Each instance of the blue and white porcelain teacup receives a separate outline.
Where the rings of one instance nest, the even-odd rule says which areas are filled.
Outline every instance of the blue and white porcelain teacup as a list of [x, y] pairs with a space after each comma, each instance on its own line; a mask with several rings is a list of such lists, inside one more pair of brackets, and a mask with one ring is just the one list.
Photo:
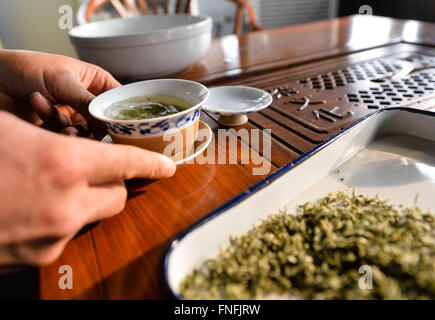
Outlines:
[[[133, 145], [146, 149], [164, 154], [173, 158], [179, 156], [182, 150], [184, 155], [192, 149], [198, 133], [201, 105], [207, 100], [209, 93], [208, 89], [203, 85], [193, 81], [174, 79], [157, 79], [138, 82], [122, 86], [108, 91], [95, 98], [89, 105], [89, 112], [95, 118], [104, 122], [108, 132], [114, 143]], [[111, 119], [105, 114], [105, 110], [114, 103], [131, 98], [140, 96], [171, 96], [182, 100], [188, 103], [191, 107], [178, 113], [150, 119], [136, 120], [115, 120]], [[175, 141], [177, 145], [175, 147], [168, 148]]]

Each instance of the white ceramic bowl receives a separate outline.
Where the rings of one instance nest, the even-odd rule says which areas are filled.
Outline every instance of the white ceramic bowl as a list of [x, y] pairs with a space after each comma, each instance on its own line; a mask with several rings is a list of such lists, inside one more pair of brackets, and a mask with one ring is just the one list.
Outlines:
[[220, 87], [215, 87], [210, 89], [210, 97], [203, 106], [203, 110], [217, 115], [219, 123], [225, 126], [240, 126], [248, 121], [247, 115], [251, 113], [256, 112], [268, 107], [273, 102], [273, 98], [270, 94], [263, 90], [246, 86], [222, 86]]
[[97, 65], [111, 72], [115, 77], [126, 80], [139, 79], [144, 79], [178, 73], [196, 62], [204, 56], [210, 47], [212, 36], [212, 20], [208, 17], [194, 16], [181, 14], [179, 15], [148, 15], [124, 19], [119, 18], [95, 22], [76, 27], [69, 32], [70, 39], [75, 48], [80, 59]]
[[[168, 155], [165, 151], [172, 140], [164, 138], [166, 137], [175, 136], [179, 133], [182, 138], [180, 152], [189, 152], [195, 141], [199, 126], [200, 112], [202, 104], [207, 100], [209, 93], [207, 88], [201, 84], [193, 81], [174, 79], [160, 79], [156, 80], [150, 80], [133, 83], [110, 90], [96, 97], [89, 105], [89, 112], [95, 118], [104, 122], [110, 136], [115, 143], [128, 144], [144, 148], [170, 156], [178, 156], [178, 153]], [[159, 117], [151, 119], [135, 120], [114, 120], [107, 117], [105, 111], [111, 104], [130, 98], [149, 95], [166, 96], [171, 96], [183, 100], [193, 107], [171, 115]]]

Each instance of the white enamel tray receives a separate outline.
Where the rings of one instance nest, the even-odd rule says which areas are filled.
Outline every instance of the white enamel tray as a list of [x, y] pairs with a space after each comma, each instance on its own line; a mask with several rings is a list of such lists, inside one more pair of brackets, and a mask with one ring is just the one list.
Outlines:
[[230, 236], [243, 234], [269, 215], [286, 206], [289, 211], [294, 211], [297, 205], [316, 200], [334, 191], [347, 190], [374, 196], [378, 194], [382, 198], [398, 205], [412, 206], [416, 204], [422, 209], [435, 211], [435, 113], [405, 108], [393, 108], [380, 110], [368, 116], [294, 161], [279, 169], [268, 177], [209, 214], [177, 235], [169, 244], [164, 261], [164, 274], [166, 284], [172, 296], [178, 299], [180, 283], [188, 273], [208, 259], [216, 256], [220, 249], [228, 245]]

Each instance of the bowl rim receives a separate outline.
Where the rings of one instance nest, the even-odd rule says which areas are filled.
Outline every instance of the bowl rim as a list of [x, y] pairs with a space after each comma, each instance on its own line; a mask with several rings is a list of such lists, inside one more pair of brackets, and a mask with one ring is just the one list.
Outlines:
[[242, 85], [224, 85], [222, 86], [216, 86], [209, 89], [210, 95], [214, 93], [210, 92], [216, 90], [228, 90], [243, 89], [249, 91], [254, 91], [260, 93], [267, 96], [268, 100], [259, 107], [258, 106], [250, 107], [246, 109], [240, 110], [235, 109], [231, 110], [227, 110], [223, 109], [213, 108], [209, 106], [203, 106], [202, 108], [203, 110], [214, 114], [223, 115], [240, 115], [247, 114], [255, 112], [260, 111], [270, 106], [273, 102], [273, 96], [268, 92], [262, 89], [250, 86]]
[[[93, 48], [110, 45], [112, 47], [121, 47], [130, 46], [138, 43], [132, 43], [133, 40], [139, 41], [141, 45], [144, 41], [148, 44], [166, 42], [200, 35], [204, 33], [211, 32], [212, 28], [212, 21], [211, 17], [202, 15], [196, 16], [188, 14], [176, 14], [174, 15], [164, 15], [160, 16], [150, 15], [144, 15], [135, 17], [121, 18], [117, 18], [106, 20], [95, 21], [87, 24], [76, 26], [68, 32], [69, 38], [74, 45], [80, 47], [84, 46]], [[115, 22], [121, 21], [126, 22], [150, 19], [169, 19], [175, 16], [188, 18], [193, 20], [189, 23], [178, 26], [172, 26], [151, 30], [139, 30], [135, 32], [125, 34], [115, 35], [93, 36], [86, 33], [86, 29], [90, 26], [100, 27]]]
[[[176, 118], [189, 113], [201, 107], [204, 102], [208, 99], [210, 94], [208, 88], [204, 85], [198, 82], [190, 80], [178, 79], [165, 78], [163, 79], [154, 79], [135, 82], [131, 83], [118, 87], [106, 91], [95, 98], [91, 101], [88, 107], [89, 114], [94, 118], [103, 122], [112, 123], [128, 124], [145, 123], [149, 123]], [[99, 116], [92, 112], [91, 108], [93, 104], [98, 102], [97, 99], [114, 91], [117, 89], [140, 83], [151, 82], [159, 82], [161, 81], [180, 82], [191, 83], [199, 86], [205, 89], [205, 95], [200, 102], [180, 112], [175, 113], [170, 115], [146, 119], [122, 120], [117, 120]], [[138, 96], [133, 96], [129, 98], [137, 97]], [[113, 103], [118, 101], [114, 101]]]

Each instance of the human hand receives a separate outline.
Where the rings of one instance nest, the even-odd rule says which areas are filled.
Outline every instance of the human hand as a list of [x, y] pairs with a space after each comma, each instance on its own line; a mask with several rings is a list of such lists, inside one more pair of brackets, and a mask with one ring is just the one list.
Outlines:
[[58, 135], [29, 124], [6, 112], [0, 111], [0, 166], [1, 170], [0, 187], [0, 265], [10, 265], [25, 264], [42, 265], [52, 262], [59, 256], [67, 242], [85, 225], [111, 216], [120, 212], [124, 207], [127, 194], [123, 180], [134, 178], [147, 178], [152, 179], [170, 177], [175, 173], [176, 167], [172, 160], [160, 154], [129, 146], [106, 144], [82, 138]]
[[[34, 122], [39, 118], [44, 122], [42, 126], [53, 131], [76, 135], [87, 133], [89, 121], [96, 127], [97, 122], [88, 115], [88, 105], [95, 96], [120, 85], [108, 72], [96, 66], [68, 57], [29, 51], [9, 50], [0, 50], [0, 105], [14, 106], [8, 110], [25, 119]], [[57, 109], [55, 105], [64, 105]]]

